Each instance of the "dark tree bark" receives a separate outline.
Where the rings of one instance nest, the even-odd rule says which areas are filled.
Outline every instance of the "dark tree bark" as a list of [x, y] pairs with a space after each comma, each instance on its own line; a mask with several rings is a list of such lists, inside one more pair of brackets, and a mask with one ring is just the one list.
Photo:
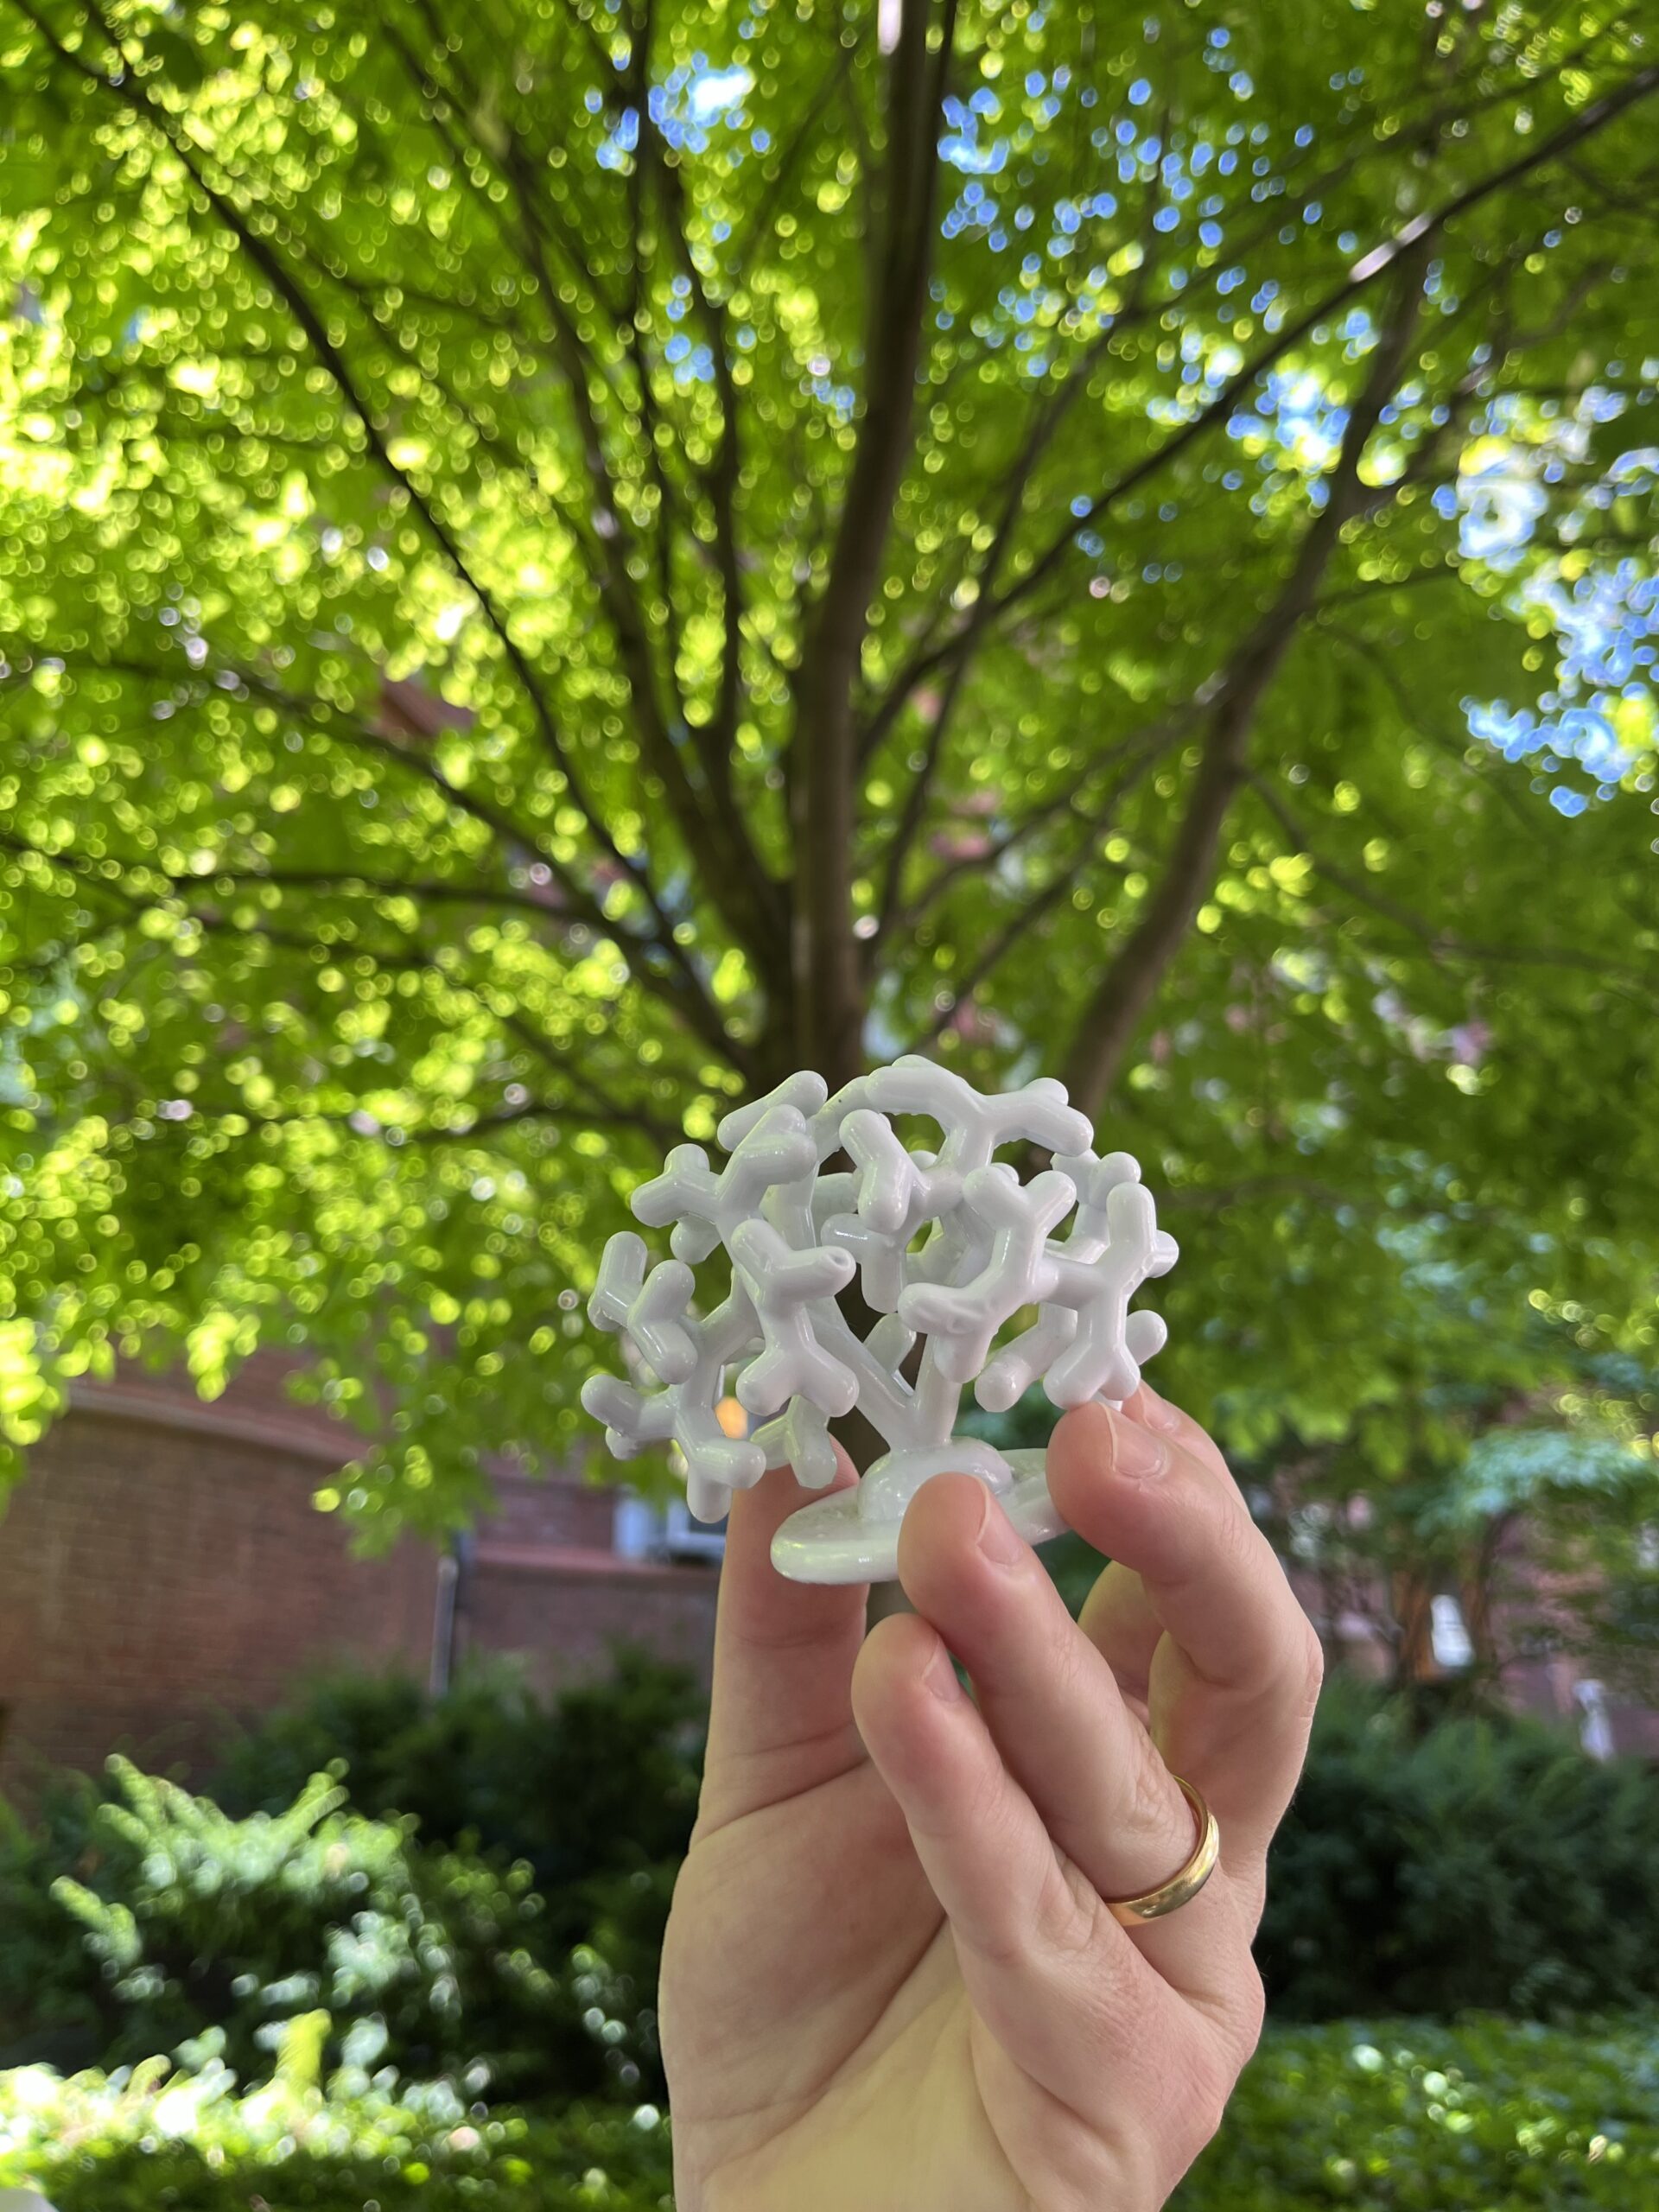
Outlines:
[[1249, 744], [1264, 698], [1309, 612], [1346, 524], [1363, 505], [1366, 493], [1359, 472], [1365, 449], [1402, 374], [1419, 321], [1424, 260], [1420, 250], [1406, 257], [1391, 311], [1363, 392], [1349, 416], [1324, 509], [1306, 531], [1281, 594], [1249, 633], [1220, 681], [1198, 769], [1163, 871], [1140, 920], [1103, 976], [1089, 1003], [1062, 1074], [1072, 1099], [1090, 1118], [1098, 1117], [1141, 1022], [1212, 886], [1223, 833], [1234, 801], [1249, 776]]
[[[862, 652], [899, 490], [912, 450], [912, 422], [936, 225], [939, 104], [950, 62], [956, 0], [947, 0], [934, 26], [929, 0], [905, 0], [888, 75], [880, 245], [868, 308], [862, 414], [855, 456], [823, 589], [809, 624], [798, 696], [798, 719], [789, 770], [796, 891], [790, 949], [797, 1064], [814, 1067], [836, 1088], [861, 1069], [867, 988], [853, 926], [852, 891], [861, 748], [855, 702]], [[937, 49], [930, 53], [930, 28], [937, 30]]]

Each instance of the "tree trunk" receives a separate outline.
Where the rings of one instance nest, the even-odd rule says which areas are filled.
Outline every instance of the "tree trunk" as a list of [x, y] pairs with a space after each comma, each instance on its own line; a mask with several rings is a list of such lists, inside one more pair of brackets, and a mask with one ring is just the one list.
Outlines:
[[1397, 1692], [1408, 1692], [1431, 1679], [1435, 1670], [1433, 1658], [1431, 1606], [1433, 1593], [1430, 1580], [1414, 1568], [1401, 1567], [1393, 1575], [1392, 1605], [1399, 1631], [1392, 1688]]
[[1496, 1586], [1503, 1550], [1516, 1522], [1516, 1515], [1507, 1513], [1498, 1516], [1487, 1528], [1463, 1586], [1464, 1612], [1473, 1650], [1477, 1676], [1484, 1685], [1497, 1685], [1502, 1672], [1503, 1660], [1497, 1640], [1496, 1617]]

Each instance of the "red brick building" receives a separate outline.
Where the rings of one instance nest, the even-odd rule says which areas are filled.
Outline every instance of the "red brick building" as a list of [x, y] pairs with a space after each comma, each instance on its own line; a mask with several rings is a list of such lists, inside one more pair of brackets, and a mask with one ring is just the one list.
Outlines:
[[437, 1681], [469, 1654], [512, 1654], [541, 1687], [603, 1669], [610, 1645], [626, 1638], [708, 1671], [717, 1573], [706, 1540], [677, 1544], [659, 1522], [618, 1492], [503, 1473], [497, 1513], [451, 1554], [410, 1538], [379, 1560], [356, 1559], [340, 1522], [315, 1510], [311, 1497], [349, 1452], [338, 1424], [286, 1397], [282, 1362], [261, 1356], [212, 1405], [200, 1402], [184, 1379], [127, 1373], [117, 1384], [88, 1386], [38, 1446], [0, 1522], [0, 1791], [19, 1787], [44, 1760], [91, 1768], [118, 1748], [156, 1765], [192, 1764], [232, 1719], [276, 1703], [304, 1675], [334, 1666], [409, 1670]]
[[[353, 1557], [346, 1528], [311, 1503], [346, 1455], [339, 1426], [286, 1396], [283, 1361], [261, 1355], [210, 1405], [198, 1400], [184, 1379], [130, 1372], [113, 1386], [88, 1386], [38, 1447], [0, 1522], [0, 1793], [22, 1789], [44, 1760], [91, 1769], [118, 1748], [161, 1767], [196, 1764], [232, 1721], [278, 1702], [302, 1678], [333, 1667], [404, 1670], [438, 1682], [471, 1655], [510, 1655], [540, 1688], [604, 1669], [611, 1645], [625, 1639], [709, 1670], [719, 1544], [665, 1523], [623, 1491], [497, 1472], [497, 1511], [450, 1554], [411, 1538], [379, 1560]], [[1363, 1614], [1340, 1606], [1304, 1571], [1292, 1573], [1334, 1657], [1363, 1674], [1386, 1673], [1391, 1663], [1380, 1624], [1389, 1593]], [[1514, 1702], [1585, 1731], [1588, 1685], [1566, 1660], [1511, 1667], [1505, 1681]], [[1598, 1719], [1606, 1748], [1659, 1756], [1659, 1716], [1611, 1697]], [[1422, 1673], [1440, 1665], [1426, 1641]]]

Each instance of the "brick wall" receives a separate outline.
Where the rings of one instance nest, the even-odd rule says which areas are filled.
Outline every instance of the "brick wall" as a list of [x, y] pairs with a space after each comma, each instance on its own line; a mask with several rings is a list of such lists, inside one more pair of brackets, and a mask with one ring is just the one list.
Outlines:
[[[345, 1529], [310, 1502], [342, 1459], [341, 1430], [320, 1412], [295, 1406], [284, 1392], [285, 1362], [264, 1356], [245, 1366], [220, 1400], [203, 1406], [182, 1379], [125, 1372], [117, 1385], [91, 1387], [36, 1448], [0, 1522], [0, 1792], [22, 1793], [42, 1761], [93, 1769], [116, 1749], [161, 1767], [198, 1767], [230, 1722], [280, 1701], [304, 1675], [342, 1664], [429, 1674], [442, 1562], [433, 1548], [409, 1539], [383, 1560], [354, 1559]], [[611, 1548], [615, 1494], [568, 1481], [531, 1481], [506, 1470], [498, 1479], [498, 1510], [469, 1545], [458, 1592], [454, 1658], [511, 1656], [541, 1688], [603, 1671], [613, 1644], [630, 1641], [709, 1673], [717, 1576], [713, 1567], [620, 1559]]]
[[458, 1595], [457, 1651], [460, 1661], [486, 1655], [515, 1654], [537, 1687], [545, 1690], [577, 1677], [604, 1672], [611, 1647], [621, 1640], [691, 1666], [708, 1684], [718, 1576], [713, 1566], [620, 1558], [612, 1548], [616, 1493], [573, 1482], [538, 1481], [505, 1472], [497, 1478], [497, 1509], [468, 1546]]
[[[1395, 1679], [1399, 1661], [1384, 1630], [1398, 1601], [1382, 1576], [1347, 1586], [1352, 1607], [1332, 1617], [1328, 1593], [1316, 1573], [1293, 1561], [1287, 1567], [1291, 1583], [1325, 1645], [1328, 1664], [1371, 1683], [1388, 1684]], [[1580, 1689], [1591, 1677], [1587, 1662], [1565, 1653], [1542, 1657], [1513, 1659], [1502, 1666], [1494, 1687], [1505, 1705], [1552, 1723], [1582, 1738], [1586, 1718]], [[1613, 1689], [1603, 1688], [1603, 1710], [1612, 1751], [1659, 1761], [1659, 1713]], [[1541, 1592], [1547, 1599], [1551, 1578], [1528, 1563], [1518, 1530], [1513, 1543], [1523, 1590], [1497, 1605], [1497, 1639], [1499, 1650], [1515, 1650], [1525, 1642], [1523, 1631], [1540, 1618]], [[1435, 1659], [1426, 1624], [1421, 1648], [1407, 1663], [1411, 1679], [1429, 1683], [1446, 1681], [1449, 1671]], [[1477, 1593], [1465, 1591], [1459, 1599], [1466, 1618], [1476, 1611]]]
[[342, 1661], [425, 1670], [429, 1662], [436, 1575], [434, 1553], [411, 1541], [378, 1561], [354, 1560], [340, 1524], [312, 1507], [312, 1493], [341, 1457], [338, 1429], [275, 1395], [270, 1371], [253, 1370], [217, 1407], [202, 1407], [178, 1386], [147, 1377], [86, 1395], [38, 1446], [0, 1523], [0, 1787], [16, 1786], [41, 1758], [91, 1768], [117, 1748], [156, 1763], [191, 1762], [209, 1747], [229, 1715], [245, 1714], [276, 1700], [301, 1672]]
[[[18, 1791], [44, 1760], [92, 1769], [118, 1748], [159, 1766], [198, 1764], [233, 1716], [247, 1716], [285, 1697], [303, 1675], [341, 1664], [429, 1673], [442, 1563], [434, 1549], [410, 1539], [378, 1561], [353, 1559], [344, 1529], [310, 1502], [342, 1458], [340, 1427], [287, 1398], [282, 1359], [251, 1361], [218, 1402], [204, 1407], [180, 1379], [124, 1373], [116, 1386], [90, 1388], [37, 1449], [0, 1522], [0, 1791]], [[717, 1580], [714, 1566], [621, 1558], [612, 1547], [616, 1493], [567, 1481], [533, 1481], [505, 1469], [497, 1477], [497, 1509], [468, 1544], [456, 1594], [454, 1661], [512, 1656], [543, 1690], [602, 1671], [616, 1642], [639, 1643], [709, 1675]], [[1512, 1669], [1508, 1687], [1516, 1703], [1575, 1726], [1575, 1669], [1560, 1661]], [[1659, 1717], [1611, 1699], [1609, 1715], [1618, 1748], [1659, 1758]], [[1386, 1670], [1386, 1653], [1325, 1623], [1347, 1665]], [[1299, 1574], [1299, 1593], [1318, 1618], [1319, 1593]]]

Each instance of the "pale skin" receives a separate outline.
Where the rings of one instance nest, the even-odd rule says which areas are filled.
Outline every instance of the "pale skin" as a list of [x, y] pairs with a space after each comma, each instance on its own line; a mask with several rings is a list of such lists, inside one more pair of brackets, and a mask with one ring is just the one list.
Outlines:
[[[1050, 1488], [1068, 1522], [1112, 1559], [1074, 1625], [1038, 1560], [978, 1481], [941, 1474], [918, 1493], [901, 1532], [900, 1580], [914, 1609], [864, 1633], [864, 1592], [793, 1586], [770, 1567], [771, 1534], [804, 1496], [784, 1470], [734, 1501], [722, 1574], [709, 1745], [698, 1823], [675, 1895], [660, 1998], [681, 2212], [1155, 2212], [1213, 2132], [1260, 2030], [1262, 1997], [1249, 1946], [1262, 1906], [1266, 1850], [1299, 1777], [1320, 1675], [1319, 1643], [1213, 1443], [1191, 1419], [1143, 1389], [1122, 1412], [1089, 1405], [1065, 1417], [1049, 1449]], [[1172, 1773], [1201, 1790], [1221, 1825], [1221, 1861], [1204, 1891], [1170, 1916], [1129, 1931], [1106, 1908], [1167, 1882], [1193, 1851], [1196, 1823]]]

